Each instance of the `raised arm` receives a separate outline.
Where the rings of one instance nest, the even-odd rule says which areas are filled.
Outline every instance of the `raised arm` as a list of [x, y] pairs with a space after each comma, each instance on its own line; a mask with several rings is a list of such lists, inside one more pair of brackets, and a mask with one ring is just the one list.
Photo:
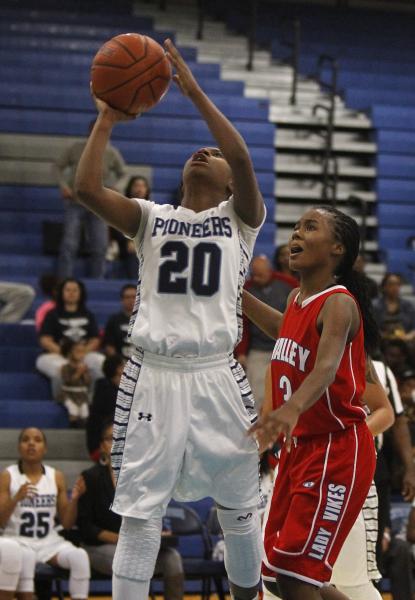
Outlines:
[[[278, 337], [280, 327], [282, 323], [283, 313], [263, 302], [244, 289], [242, 293], [242, 309], [245, 316], [267, 335], [273, 339]], [[287, 300], [287, 306], [288, 306], [298, 291], [298, 288], [289, 293]]]
[[138, 231], [141, 215], [140, 205], [134, 200], [126, 197], [117, 191], [104, 187], [102, 180], [104, 151], [109, 141], [113, 127], [117, 122], [131, 119], [127, 115], [111, 108], [104, 102], [96, 98], [95, 99], [99, 114], [85, 147], [77, 168], [75, 183], [76, 194], [82, 204], [112, 226], [130, 237], [134, 237]]
[[165, 40], [165, 47], [168, 57], [176, 72], [174, 78], [182, 93], [191, 100], [205, 121], [230, 167], [232, 171], [234, 204], [235, 211], [242, 221], [252, 227], [258, 227], [262, 222], [264, 215], [264, 204], [258, 185], [247, 146], [241, 135], [202, 90], [179, 52], [170, 40]]

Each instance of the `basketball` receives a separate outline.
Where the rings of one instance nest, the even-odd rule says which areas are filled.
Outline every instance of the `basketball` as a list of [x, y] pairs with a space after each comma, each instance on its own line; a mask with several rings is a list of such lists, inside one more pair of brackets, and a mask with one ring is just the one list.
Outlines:
[[161, 45], [151, 38], [147, 36], [134, 33], [126, 33], [114, 37], [108, 41], [99, 49], [92, 62], [91, 75], [92, 89], [95, 95], [112, 107], [130, 115], [135, 115], [149, 110], [161, 99], [168, 89], [171, 79], [171, 66]]

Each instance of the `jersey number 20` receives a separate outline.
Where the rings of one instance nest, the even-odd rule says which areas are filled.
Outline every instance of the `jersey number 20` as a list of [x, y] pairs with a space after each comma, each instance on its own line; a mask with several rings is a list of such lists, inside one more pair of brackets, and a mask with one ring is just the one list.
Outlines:
[[[219, 290], [221, 259], [221, 248], [214, 243], [200, 242], [191, 250], [183, 241], [168, 241], [161, 248], [161, 258], [167, 258], [160, 267], [158, 282], [158, 293], [186, 294], [188, 290], [188, 279], [190, 279], [190, 287], [197, 296], [211, 296]], [[192, 250], [193, 254], [192, 269], [188, 276], [181, 275], [187, 268], [189, 264], [189, 254]]]

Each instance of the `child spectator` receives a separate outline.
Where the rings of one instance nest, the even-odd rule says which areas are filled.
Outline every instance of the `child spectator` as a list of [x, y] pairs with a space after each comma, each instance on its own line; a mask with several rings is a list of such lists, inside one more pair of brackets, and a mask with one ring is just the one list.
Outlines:
[[87, 366], [84, 361], [86, 352], [86, 347], [83, 341], [76, 342], [66, 338], [61, 342], [61, 350], [63, 357], [67, 358], [68, 362], [63, 365], [61, 372], [62, 385], [59, 400], [67, 409], [71, 427], [77, 428], [84, 427], [89, 414], [89, 392], [91, 381], [91, 377]]

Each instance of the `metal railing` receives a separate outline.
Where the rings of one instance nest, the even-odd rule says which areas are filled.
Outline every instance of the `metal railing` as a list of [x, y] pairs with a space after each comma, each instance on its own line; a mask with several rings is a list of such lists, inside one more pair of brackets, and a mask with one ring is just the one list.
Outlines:
[[[325, 142], [322, 166], [322, 201], [329, 201], [335, 206], [337, 199], [338, 163], [333, 153], [333, 143], [335, 120], [336, 98], [337, 91], [338, 65], [336, 59], [329, 55], [324, 54], [319, 57], [317, 65], [317, 72], [315, 77], [322, 87], [328, 91], [329, 95], [329, 105], [319, 103], [314, 106], [311, 114], [316, 115], [319, 111], [323, 111], [327, 113], [326, 130], [321, 134], [324, 136]], [[331, 77], [329, 82], [323, 80], [321, 74], [323, 66], [328, 63], [331, 68]]]
[[361, 217], [360, 231], [361, 247], [361, 251], [364, 255], [365, 251], [367, 228], [368, 206], [368, 202], [361, 197], [357, 194], [351, 194], [347, 200], [347, 204], [353, 207], [357, 207], [359, 214]]

